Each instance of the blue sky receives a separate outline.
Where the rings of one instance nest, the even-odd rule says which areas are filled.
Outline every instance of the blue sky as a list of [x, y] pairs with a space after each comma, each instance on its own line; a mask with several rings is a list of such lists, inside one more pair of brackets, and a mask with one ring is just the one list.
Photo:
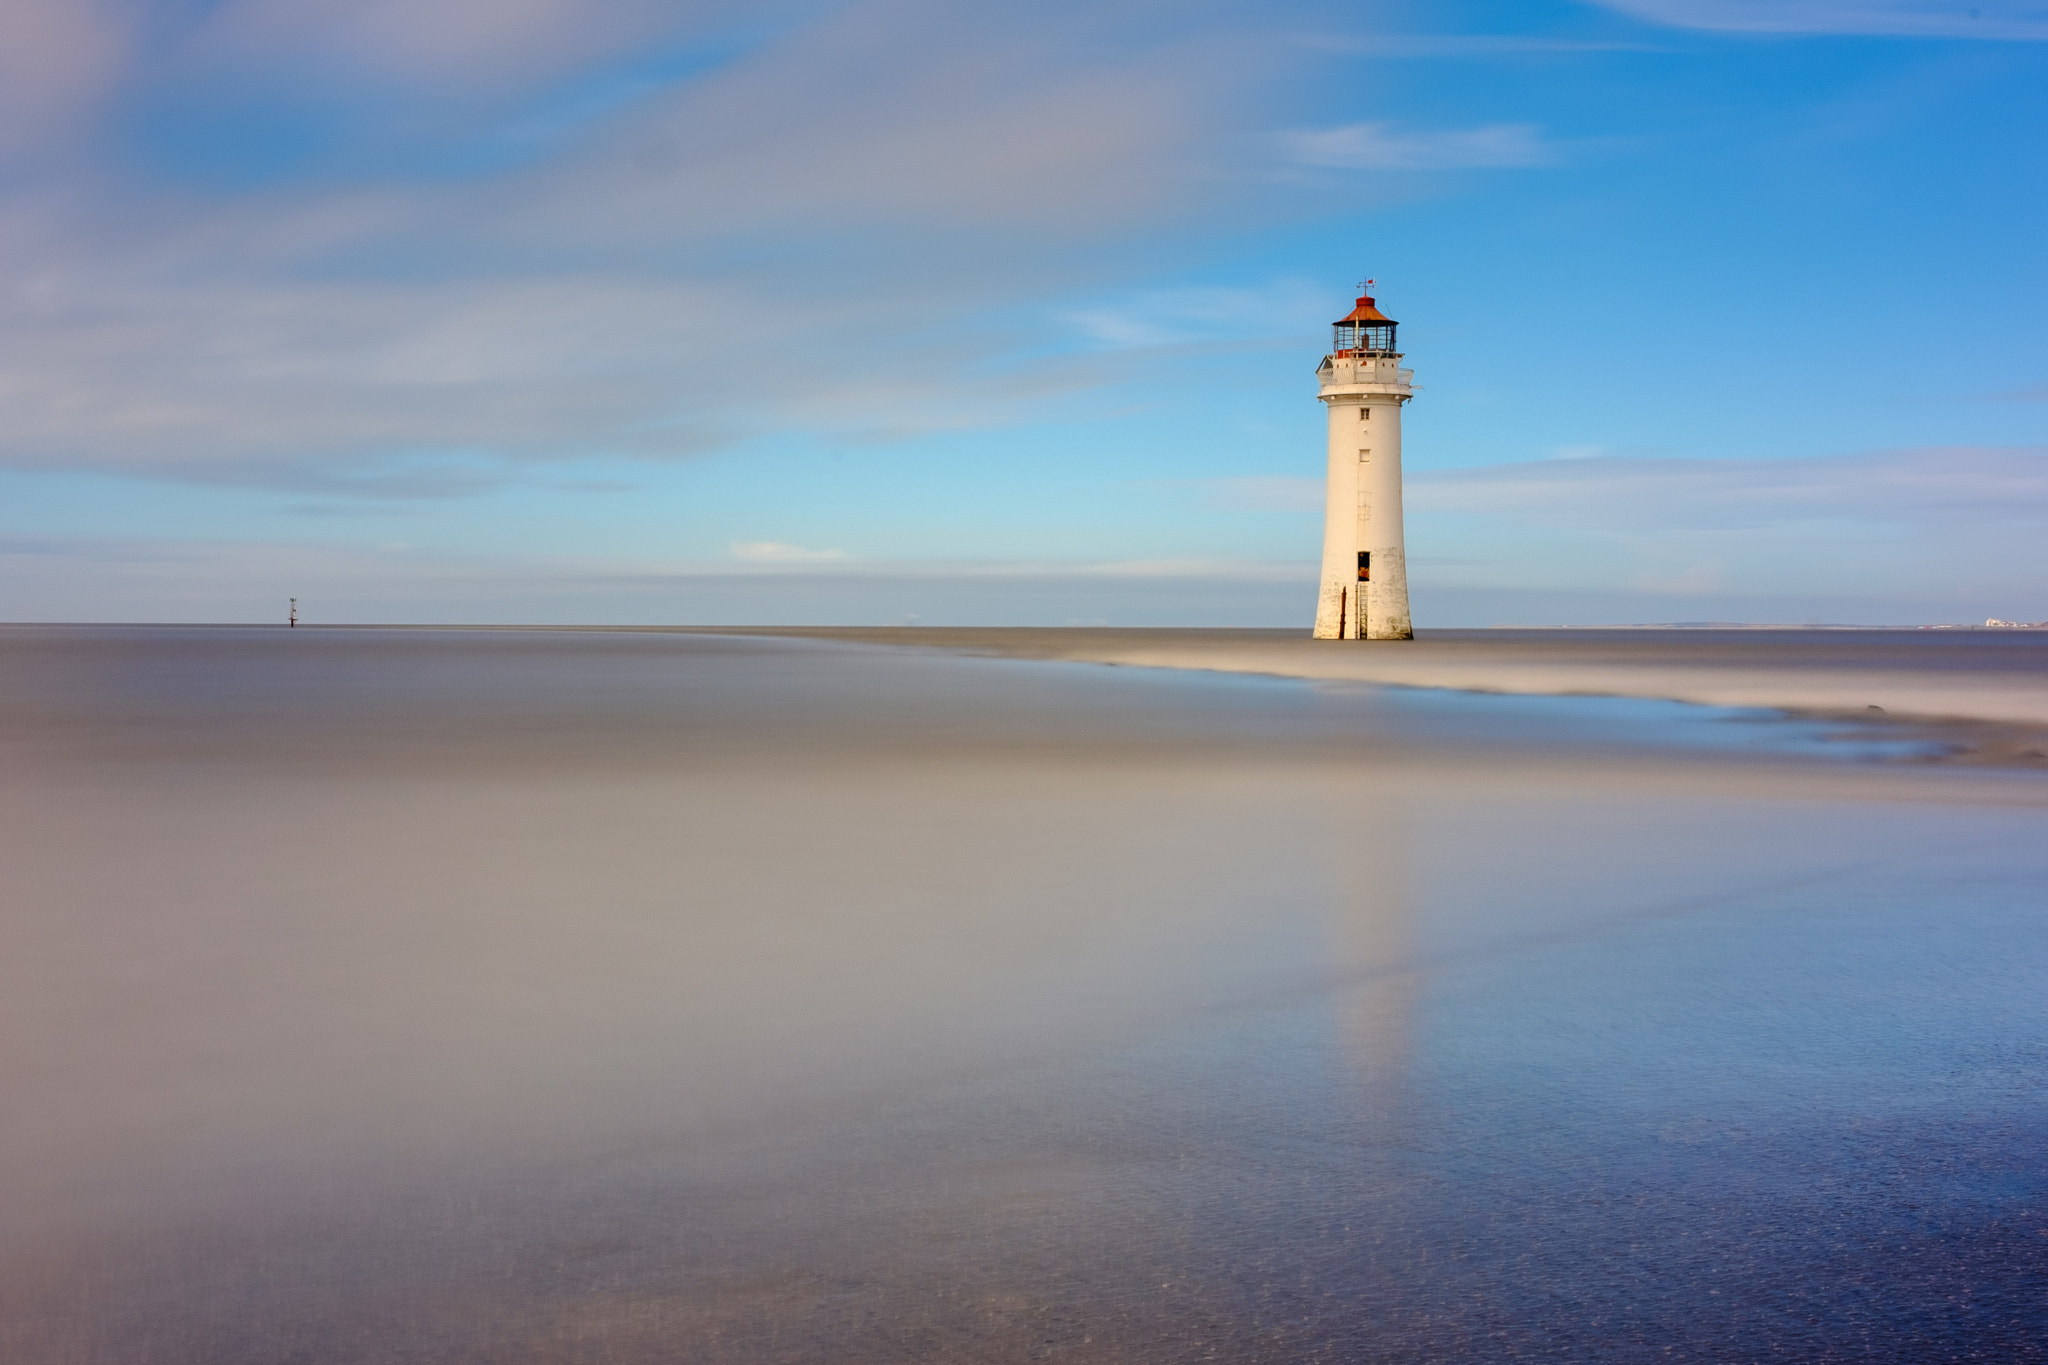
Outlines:
[[1911, 0], [1608, 0], [1604, 3], [1034, 3], [579, 0], [0, 0], [0, 620], [274, 620], [294, 594], [310, 620], [1302, 624], [1312, 611], [1322, 439], [1312, 371], [1359, 278], [1372, 274], [1423, 388], [1407, 415], [1410, 557], [1419, 625], [1721, 619], [1902, 623], [2048, 615], [2048, 4]]

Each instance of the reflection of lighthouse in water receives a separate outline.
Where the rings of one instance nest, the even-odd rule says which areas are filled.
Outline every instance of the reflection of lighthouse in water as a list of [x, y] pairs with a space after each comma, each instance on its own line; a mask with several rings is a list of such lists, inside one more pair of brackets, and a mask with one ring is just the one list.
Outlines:
[[1410, 774], [1391, 764], [1373, 769], [1372, 780], [1361, 785], [1355, 769], [1332, 777], [1325, 789], [1328, 804], [1313, 825], [1318, 853], [1310, 864], [1323, 874], [1326, 894], [1319, 898], [1322, 960], [1329, 988], [1321, 999], [1320, 1022], [1327, 1026], [1326, 1047], [1308, 1053], [1326, 1066], [1331, 1121], [1345, 1134], [1347, 1176], [1393, 1219], [1414, 1181], [1413, 1158], [1430, 1122], [1416, 1079], [1418, 1053], [1423, 1047], [1424, 970], [1418, 959], [1418, 931], [1407, 857], [1417, 829], [1412, 802], [1422, 796]]
[[[1406, 1121], [1414, 1012], [1421, 992], [1407, 855], [1411, 824], [1404, 782], [1391, 772], [1371, 796], [1348, 792], [1324, 846], [1329, 850], [1331, 909], [1326, 952], [1344, 985], [1333, 993], [1338, 1053], [1363, 1117], [1372, 1116], [1386, 1137]], [[1357, 839], [1353, 822], [1363, 818], [1374, 833], [1370, 841]]]
[[1379, 312], [1370, 293], [1362, 292], [1352, 313], [1334, 324], [1334, 346], [1317, 373], [1328, 418], [1328, 463], [1325, 540], [1315, 639], [1411, 639], [1413, 635], [1407, 592], [1401, 485], [1401, 406], [1412, 397], [1412, 370], [1402, 369], [1395, 345], [1396, 322]]

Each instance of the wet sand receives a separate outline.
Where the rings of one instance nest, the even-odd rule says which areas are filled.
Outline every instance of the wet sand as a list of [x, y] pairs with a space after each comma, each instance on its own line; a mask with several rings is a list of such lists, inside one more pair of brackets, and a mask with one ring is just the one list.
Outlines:
[[993, 628], [768, 628], [759, 633], [946, 650], [986, 655], [1516, 694], [1638, 697], [1876, 721], [1878, 714], [1948, 746], [1953, 760], [2029, 764], [2048, 762], [2048, 631], [1593, 629], [1523, 630], [1426, 630], [1407, 643], [1310, 641], [1299, 631], [1225, 629]]
[[2047, 782], [2023, 769], [1929, 764], [1910, 733], [1639, 700], [1488, 696], [1171, 668], [1119, 668], [828, 640], [644, 632], [0, 628], [0, 1356], [46, 1363], [950, 1361], [2041, 1360], [2048, 1262]]

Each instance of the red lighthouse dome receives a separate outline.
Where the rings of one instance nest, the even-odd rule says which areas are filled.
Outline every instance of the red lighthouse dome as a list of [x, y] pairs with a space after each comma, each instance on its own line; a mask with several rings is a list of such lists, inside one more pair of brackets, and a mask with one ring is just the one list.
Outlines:
[[1334, 353], [1340, 356], [1394, 356], [1397, 323], [1379, 311], [1372, 296], [1367, 293], [1357, 297], [1355, 310], [1334, 324]]

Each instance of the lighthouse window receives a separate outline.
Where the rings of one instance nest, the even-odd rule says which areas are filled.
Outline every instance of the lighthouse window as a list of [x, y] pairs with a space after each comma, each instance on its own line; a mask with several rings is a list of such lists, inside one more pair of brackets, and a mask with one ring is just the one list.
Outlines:
[[1369, 581], [1370, 551], [1360, 551], [1357, 555], [1357, 581], [1364, 582]]
[[1362, 407], [1360, 410], [1360, 420], [1370, 420], [1370, 409]]

